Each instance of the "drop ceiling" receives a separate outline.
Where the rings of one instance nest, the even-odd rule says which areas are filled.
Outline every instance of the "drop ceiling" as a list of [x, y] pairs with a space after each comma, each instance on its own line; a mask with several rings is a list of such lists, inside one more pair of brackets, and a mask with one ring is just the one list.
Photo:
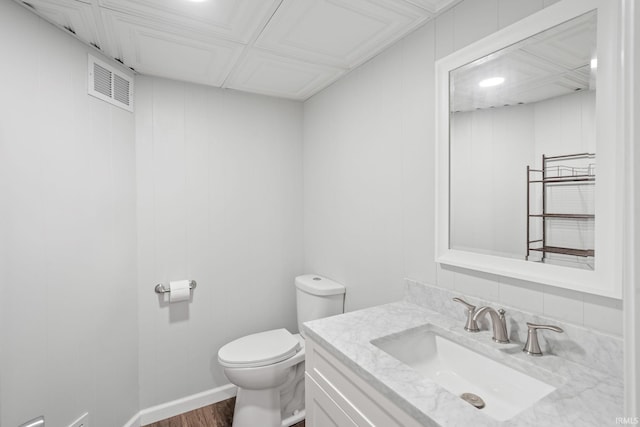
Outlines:
[[360, 65], [460, 0], [162, 0], [16, 0], [35, 13], [139, 73], [213, 86], [298, 100], [304, 100], [331, 84], [350, 70]]

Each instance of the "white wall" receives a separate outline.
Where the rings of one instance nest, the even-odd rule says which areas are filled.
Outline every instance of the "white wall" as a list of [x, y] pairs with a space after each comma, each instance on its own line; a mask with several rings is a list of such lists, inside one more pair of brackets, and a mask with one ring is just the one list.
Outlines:
[[4, 59], [0, 74], [2, 83], [0, 111], [0, 240], [2, 265], [0, 271], [0, 425], [12, 427], [40, 415], [45, 415], [47, 426], [67, 426], [84, 412], [89, 410], [92, 427], [121, 426], [138, 411], [137, 296], [135, 290], [136, 272], [134, 122], [133, 115], [87, 95], [87, 48], [68, 35], [41, 20], [12, 1], [1, 1], [0, 6], [0, 50]]
[[628, 90], [628, 98], [624, 100], [629, 113], [624, 118], [628, 174], [627, 178], [627, 192], [631, 194], [626, 199], [626, 225], [630, 231], [626, 241], [624, 301], [624, 312], [625, 328], [624, 332], [625, 378], [625, 416], [632, 417], [640, 416], [640, 324], [638, 320], [640, 316], [640, 282], [639, 278], [640, 264], [640, 234], [636, 231], [640, 229], [640, 198], [638, 192], [640, 185], [640, 153], [637, 142], [640, 131], [640, 85], [637, 78], [640, 67], [640, 28], [636, 27], [640, 20], [640, 8], [636, 2], [625, 2], [623, 10], [626, 14], [624, 23], [632, 27], [636, 25], [633, 32], [627, 32], [625, 39], [625, 57], [632, 59], [627, 62], [624, 82]]
[[326, 275], [347, 285], [347, 309], [351, 310], [397, 299], [402, 295], [402, 279], [406, 277], [489, 299], [511, 306], [619, 335], [622, 330], [622, 314], [620, 301], [457, 269], [438, 268], [434, 258], [434, 61], [553, 2], [540, 0], [466, 0], [409, 36], [305, 103], [304, 146], [305, 269]]
[[[629, 285], [629, 293], [625, 293], [625, 297], [630, 297], [625, 309], [630, 312], [625, 314], [628, 328], [625, 332], [625, 340], [628, 344], [630, 362], [626, 366], [632, 368], [627, 372], [632, 375], [625, 385], [627, 390], [626, 395], [632, 398], [627, 400], [625, 407], [628, 415], [640, 416], [640, 328], [637, 320], [640, 316], [640, 282], [638, 278], [640, 262], [640, 234], [636, 233], [632, 244], [633, 250], [632, 254], [635, 267], [632, 271], [636, 282]], [[630, 68], [636, 73], [640, 70], [640, 54], [637, 49], [640, 45], [640, 29], [637, 25], [640, 21], [640, 7], [635, 3], [631, 8], [634, 13], [632, 19], [635, 24], [632, 46], [635, 48], [634, 63]], [[640, 83], [637, 78], [637, 74], [631, 74], [636, 76], [633, 85], [633, 110], [634, 115], [631, 135], [637, 139], [640, 135]], [[636, 145], [633, 154], [632, 163], [635, 176], [632, 188], [636, 189], [640, 188], [640, 152]], [[640, 229], [640, 217], [636, 215], [640, 210], [640, 199], [636, 190], [633, 199], [635, 216], [632, 229], [636, 230]], [[631, 297], [630, 293], [634, 293], [634, 297]], [[632, 144], [635, 140], [629, 139]], [[635, 402], [630, 400], [635, 398]]]
[[[217, 361], [217, 351], [223, 344], [246, 334], [282, 327], [296, 332], [294, 277], [302, 272], [302, 103], [294, 102], [148, 77], [136, 79], [136, 142], [138, 192], [139, 292], [140, 405], [145, 408], [229, 383]], [[195, 279], [198, 284], [190, 303], [163, 304], [153, 291], [154, 284], [179, 279]]]

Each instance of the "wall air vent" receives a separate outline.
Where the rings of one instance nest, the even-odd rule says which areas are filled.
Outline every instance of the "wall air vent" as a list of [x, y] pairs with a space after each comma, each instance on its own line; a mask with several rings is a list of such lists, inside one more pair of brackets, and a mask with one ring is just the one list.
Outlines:
[[88, 94], [131, 112], [133, 112], [133, 78], [102, 61], [88, 54]]

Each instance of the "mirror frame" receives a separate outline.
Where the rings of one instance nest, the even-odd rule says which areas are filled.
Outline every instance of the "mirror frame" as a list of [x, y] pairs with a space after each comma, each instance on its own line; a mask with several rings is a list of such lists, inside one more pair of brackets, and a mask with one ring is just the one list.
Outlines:
[[[623, 128], [621, 103], [623, 99], [621, 80], [623, 61], [619, 27], [621, 29], [619, 2], [608, 0], [563, 0], [554, 4], [459, 50], [436, 62], [436, 262], [442, 264], [614, 298], [622, 299], [623, 209], [624, 185]], [[453, 70], [583, 14], [597, 9], [597, 55], [598, 59], [596, 103], [596, 151], [598, 172], [596, 177], [595, 226], [595, 270], [587, 270], [465, 251], [450, 249], [450, 203], [449, 96], [449, 73]]]

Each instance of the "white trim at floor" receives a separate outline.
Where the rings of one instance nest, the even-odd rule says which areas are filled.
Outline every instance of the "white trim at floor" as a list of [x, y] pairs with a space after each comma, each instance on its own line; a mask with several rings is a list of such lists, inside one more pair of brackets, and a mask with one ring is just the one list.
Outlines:
[[231, 383], [223, 386], [185, 397], [148, 408], [142, 410], [131, 418], [123, 427], [138, 427], [153, 423], [162, 420], [209, 405], [234, 397], [237, 393], [237, 387]]

